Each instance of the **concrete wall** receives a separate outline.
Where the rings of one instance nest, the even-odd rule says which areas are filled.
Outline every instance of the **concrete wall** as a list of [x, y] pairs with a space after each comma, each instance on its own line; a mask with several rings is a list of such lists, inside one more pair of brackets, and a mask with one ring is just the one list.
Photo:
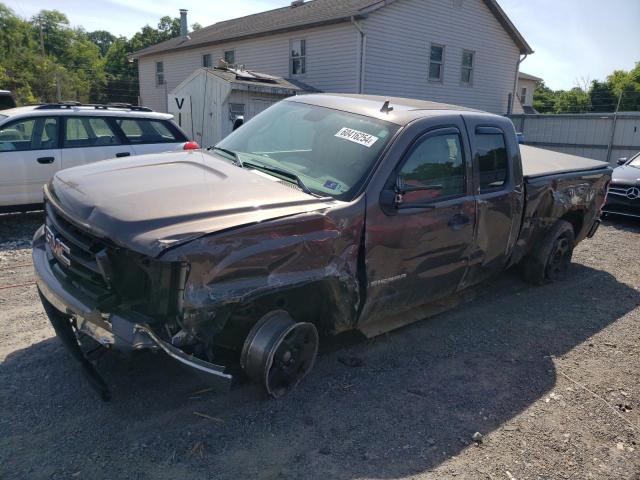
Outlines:
[[640, 151], [640, 113], [636, 112], [618, 114], [615, 123], [615, 133], [613, 132], [614, 118], [614, 114], [595, 115], [591, 114], [577, 115], [514, 115], [510, 117], [515, 125], [517, 131], [524, 134], [526, 144], [557, 151], [605, 161], [609, 159], [614, 165], [619, 157], [628, 157]]
[[[501, 114], [507, 113], [508, 96], [513, 90], [519, 49], [482, 0], [400, 0], [372, 14], [362, 22], [367, 33], [365, 80], [365, 93], [372, 94], [402, 96], [462, 105]], [[445, 45], [444, 77], [441, 83], [428, 80], [428, 68], [431, 43]], [[461, 66], [463, 50], [475, 51], [475, 61], [472, 86], [461, 84]]]

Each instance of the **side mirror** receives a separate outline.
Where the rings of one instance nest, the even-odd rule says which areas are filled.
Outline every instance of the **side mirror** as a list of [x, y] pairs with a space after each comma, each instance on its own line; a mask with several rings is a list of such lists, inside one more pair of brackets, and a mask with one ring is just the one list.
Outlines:
[[233, 127], [233, 131], [234, 131], [241, 127], [244, 123], [244, 117], [242, 116], [238, 116], [234, 121]]
[[617, 160], [617, 164], [621, 166], [625, 164], [627, 162], [628, 158], [626, 157], [622, 157]]

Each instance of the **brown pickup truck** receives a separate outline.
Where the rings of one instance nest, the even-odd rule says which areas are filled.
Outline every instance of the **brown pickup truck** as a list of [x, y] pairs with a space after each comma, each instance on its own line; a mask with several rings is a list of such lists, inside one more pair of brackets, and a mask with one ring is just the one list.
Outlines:
[[298, 383], [313, 367], [320, 340], [352, 329], [373, 336], [437, 312], [465, 290], [516, 264], [529, 282], [540, 284], [558, 279], [569, 266], [574, 245], [596, 232], [612, 171], [605, 163], [518, 145], [514, 127], [507, 118], [449, 105], [395, 98], [328, 94], [299, 96], [274, 105], [207, 151], [167, 153], [107, 161], [62, 171], [45, 188], [46, 224], [34, 235], [33, 256], [42, 302], [56, 331], [105, 398], [109, 390], [83, 352], [90, 341], [112, 349], [161, 351], [209, 377], [214, 386], [225, 390], [239, 373], [259, 382], [272, 396], [280, 396]]

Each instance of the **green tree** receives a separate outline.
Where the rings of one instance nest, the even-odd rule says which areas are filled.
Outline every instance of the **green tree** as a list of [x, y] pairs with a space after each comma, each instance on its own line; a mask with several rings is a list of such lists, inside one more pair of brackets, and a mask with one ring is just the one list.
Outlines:
[[594, 112], [610, 112], [614, 110], [617, 103], [617, 97], [614, 92], [612, 85], [608, 82], [593, 81], [589, 93], [593, 113]]
[[555, 113], [556, 96], [555, 92], [545, 85], [543, 80], [534, 91], [534, 96], [533, 105], [536, 110], [540, 113]]
[[591, 106], [589, 94], [579, 87], [574, 87], [573, 89], [566, 91], [562, 91], [557, 94], [555, 105], [555, 113], [587, 113], [591, 111]]
[[101, 55], [105, 56], [111, 46], [116, 40], [115, 36], [109, 32], [102, 30], [90, 32], [87, 35], [90, 41], [91, 41], [98, 46]]

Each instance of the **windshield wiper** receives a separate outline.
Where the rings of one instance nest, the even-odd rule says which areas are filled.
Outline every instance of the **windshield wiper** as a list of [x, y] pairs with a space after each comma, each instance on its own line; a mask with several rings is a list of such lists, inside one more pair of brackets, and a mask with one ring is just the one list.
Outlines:
[[247, 166], [286, 177], [294, 181], [303, 192], [311, 195], [318, 196], [311, 192], [311, 191], [304, 183], [298, 175], [290, 171], [277, 167], [256, 164], [249, 162], [245, 162], [241, 165]]
[[209, 147], [209, 150], [218, 151], [222, 152], [232, 157], [233, 158], [236, 165], [242, 168], [243, 167], [243, 163], [240, 159], [236, 152], [223, 148], [215, 146], [211, 146], [213, 147]]

